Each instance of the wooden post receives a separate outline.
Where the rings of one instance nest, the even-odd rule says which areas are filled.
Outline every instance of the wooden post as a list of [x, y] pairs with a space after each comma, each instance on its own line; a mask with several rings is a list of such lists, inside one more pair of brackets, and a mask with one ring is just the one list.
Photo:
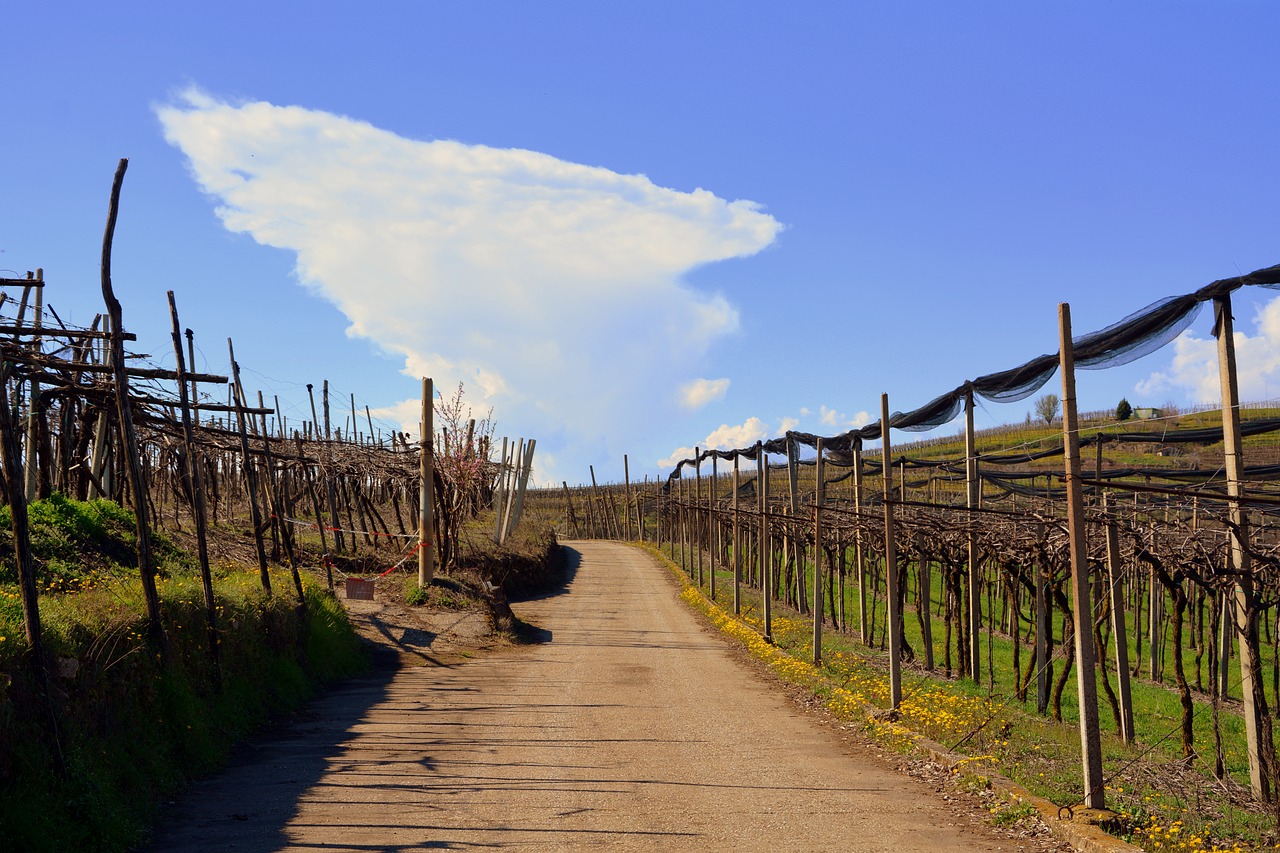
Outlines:
[[1073, 346], [1069, 304], [1059, 303], [1060, 361], [1063, 392], [1062, 398], [1068, 522], [1069, 530], [1074, 632], [1085, 804], [1088, 808], [1105, 809], [1105, 796], [1097, 696], [1097, 681], [1090, 582], [1080, 456]]
[[696, 557], [698, 585], [700, 589], [704, 582], [703, 559], [703, 543], [702, 539], [703, 529], [701, 514], [701, 477], [700, 473], [701, 457], [701, 452], [700, 448], [695, 447], [695, 488], [696, 492], [695, 501], [696, 508], [694, 515], [694, 534], [693, 538], [697, 552]]
[[628, 537], [634, 540], [639, 539], [633, 532], [631, 510], [631, 500], [632, 496], [629, 475], [629, 460], [627, 454], [624, 454], [624, 513], [626, 517], [626, 529]]
[[717, 457], [713, 454], [711, 458], [712, 466], [712, 471], [709, 483], [709, 506], [707, 514], [707, 526], [709, 566], [709, 592], [711, 600], [715, 602], [716, 592], [716, 571], [719, 554], [718, 533], [719, 524], [717, 516], [717, 482], [718, 478], [717, 463]]
[[[326, 494], [330, 512], [331, 526], [335, 542], [335, 549], [337, 553], [342, 553], [344, 549], [344, 538], [341, 527], [337, 504], [337, 491], [332, 471], [326, 473]], [[331, 438], [331, 428], [329, 398], [329, 384], [327, 379], [323, 381], [322, 394], [324, 437], [326, 443], [325, 452], [326, 460], [331, 460], [331, 448], [327, 445]], [[354, 531], [351, 535], [352, 550], [356, 550], [357, 542]]]
[[420, 495], [418, 545], [418, 587], [425, 587], [433, 581], [435, 566], [434, 522], [433, 453], [434, 394], [432, 378], [422, 378], [422, 406], [420, 426]]
[[[969, 672], [975, 683], [981, 684], [980, 633], [981, 616], [980, 607], [980, 579], [977, 542], [973, 528], [975, 520], [970, 512], [967, 517], [968, 599]], [[974, 397], [971, 383], [966, 383], [965, 400], [966, 506], [971, 509], [977, 507], [979, 482], [977, 477], [974, 420]]]
[[[106, 489], [103, 475], [106, 464], [109, 440], [109, 431], [106, 411], [101, 411], [98, 416], [95, 427], [92, 456], [90, 462], [90, 475], [87, 495], [90, 500], [100, 497], [110, 497], [109, 490]], [[111, 366], [112, 351], [109, 338], [103, 341], [103, 361], [105, 366]], [[110, 316], [103, 317], [103, 332], [110, 332], [112, 328]], [[99, 488], [100, 483], [103, 488]]]
[[881, 399], [882, 466], [885, 549], [885, 565], [887, 584], [888, 625], [890, 665], [890, 708], [897, 711], [902, 699], [901, 662], [902, 614], [899, 607], [896, 537], [890, 459], [891, 452], [888, 396], [886, 392]]
[[732, 537], [734, 586], [733, 591], [733, 610], [735, 615], [740, 615], [741, 609], [741, 590], [742, 560], [741, 556], [742, 544], [740, 532], [739, 503], [739, 455], [735, 452], [733, 460], [732, 485], [733, 490], [732, 503]]
[[[803, 566], [804, 548], [799, 536], [795, 534], [795, 523], [788, 523], [788, 538], [793, 555], [795, 580], [793, 589], [788, 590], [788, 596], [794, 596], [795, 608], [803, 614], [804, 601]], [[799, 516], [798, 449], [794, 437], [787, 434], [787, 456], [789, 496], [790, 500], [789, 509], [793, 519]]]
[[[119, 195], [129, 160], [121, 158], [114, 178], [103, 244], [101, 266], [101, 288], [110, 319], [112, 333], [110, 339], [113, 382], [121, 434], [121, 450], [126, 458], [133, 492], [137, 537], [137, 553], [140, 576], [148, 615], [148, 634], [156, 649], [164, 649], [164, 640], [156, 578], [156, 568], [150, 540], [146, 485], [132, 413], [123, 343], [124, 335], [121, 306], [114, 294], [111, 278], [111, 252], [119, 205]], [[16, 492], [19, 483], [15, 480], [12, 486]]]
[[1224, 452], [1229, 505], [1231, 570], [1238, 579], [1234, 592], [1234, 612], [1232, 620], [1238, 641], [1243, 705], [1252, 792], [1258, 799], [1269, 800], [1273, 783], [1260, 751], [1262, 736], [1270, 737], [1270, 721], [1262, 718], [1265, 699], [1259, 703], [1263, 685], [1259, 683], [1261, 665], [1258, 659], [1258, 617], [1251, 571], [1251, 559], [1246, 547], [1248, 532], [1247, 514], [1239, 501], [1244, 492], [1242, 482], [1244, 471], [1231, 299], [1227, 294], [1214, 300], [1222, 405]]
[[1045, 564], [1045, 533], [1043, 524], [1037, 524], [1042, 553], [1037, 557], [1035, 576], [1036, 650], [1037, 712], [1043, 716], [1048, 708], [1053, 671], [1051, 662], [1052, 644], [1052, 629], [1048, 596], [1048, 575]]
[[580, 538], [577, 521], [570, 492], [567, 485], [567, 481], [562, 481], [567, 507], [568, 520], [572, 526], [573, 532], [572, 537], [576, 539]]
[[855, 441], [853, 452], [853, 496], [855, 513], [858, 517], [858, 522], [855, 528], [855, 558], [858, 583], [859, 607], [859, 635], [863, 644], [871, 644], [868, 628], [867, 597], [867, 576], [865, 556], [863, 550], [861, 515], [862, 511], [863, 486], [862, 463], [862, 447], [860, 438]]
[[[522, 463], [523, 465], [525, 443], [522, 437], [513, 449], [512, 467], [506, 490], [505, 503], [502, 524], [502, 530], [499, 544], [504, 543], [511, 527], [511, 521], [514, 505], [514, 499], [518, 484]], [[593, 474], [593, 489], [594, 487], [594, 472]]]
[[816, 448], [815, 472], [814, 533], [814, 573], [812, 585], [813, 617], [813, 641], [812, 658], [815, 665], [821, 664], [821, 648], [824, 609], [822, 567], [823, 548], [821, 518], [821, 510], [824, 498], [823, 441], [818, 437]]
[[507, 535], [518, 525], [522, 515], [524, 497], [532, 467], [532, 463], [537, 440], [530, 438], [526, 446], [521, 468], [521, 473], [515, 497], [514, 507]]
[[[1121, 731], [1123, 740], [1127, 743], [1133, 743], [1135, 739], [1125, 614], [1125, 605], [1121, 582], [1122, 567], [1118, 528], [1113, 519], [1108, 520], [1106, 534], [1111, 626], [1115, 644], [1115, 660], [1117, 669], [1118, 701], [1121, 711]], [[1102, 492], [1101, 502], [1104, 514], [1110, 512], [1110, 493]]]
[[680, 545], [680, 567], [687, 575], [691, 574], [686, 563], [686, 542], [687, 534], [682, 469], [681, 469], [677, 485], [678, 492], [677, 499], [677, 533]]
[[11, 366], [9, 362], [0, 362], [0, 460], [3, 464], [4, 483], [9, 496], [11, 527], [23, 614], [25, 636], [30, 652], [30, 665], [40, 684], [47, 689], [46, 664], [38, 602], [35, 565], [31, 549], [27, 508], [23, 486], [23, 471], [18, 434], [13, 422], [7, 385]]
[[[39, 470], [38, 457], [38, 443], [40, 408], [39, 402], [40, 386], [39, 381], [33, 378], [30, 384], [27, 409], [28, 417], [25, 450], [25, 495], [28, 502], [36, 500]], [[33, 327], [37, 333], [32, 339], [31, 346], [33, 352], [38, 353], [41, 347], [42, 338], [38, 333], [42, 325], [43, 303], [43, 269], [36, 271], [34, 282], [35, 298], [33, 316]]]
[[[237, 427], [241, 450], [243, 470], [246, 482], [246, 490], [250, 507], [251, 520], [260, 574], [260, 582], [263, 588], [269, 595], [272, 591], [271, 582], [262, 534], [263, 522], [258, 502], [256, 475], [247, 435], [247, 418], [242, 400], [236, 390], [236, 384], [233, 380], [231, 385], [234, 407], [237, 417]], [[233, 376], [238, 370], [235, 360], [232, 340], [228, 338], [229, 355]]]
[[[504, 436], [503, 441], [500, 466], [494, 492], [493, 503], [495, 514], [494, 537], [495, 543], [501, 543], [503, 514], [506, 489], [506, 483], [508, 459], [508, 438]], [[566, 496], [568, 493], [566, 480], [565, 484]]]
[[172, 325], [172, 335], [184, 440], [185, 472], [192, 499], [192, 507], [197, 537], [198, 556], [205, 606], [210, 659], [215, 683], [220, 685], [219, 639], [216, 616], [216, 607], [208, 557], [206, 507], [202, 480], [197, 459], [198, 451], [194, 441], [185, 362], [179, 320], [173, 291], [167, 291]]
[[768, 465], [762, 442], [757, 441], [756, 449], [757, 467], [757, 500], [759, 515], [759, 545], [758, 549], [762, 587], [762, 594], [764, 625], [764, 638], [772, 643], [772, 586], [770, 550], [767, 513], [768, 493]]

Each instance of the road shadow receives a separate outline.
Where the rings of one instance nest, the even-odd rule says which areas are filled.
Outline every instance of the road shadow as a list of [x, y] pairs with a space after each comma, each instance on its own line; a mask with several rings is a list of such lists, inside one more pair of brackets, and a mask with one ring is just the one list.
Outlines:
[[[510, 599], [511, 603], [519, 604], [545, 600], [566, 594], [570, 591], [581, 564], [582, 556], [578, 550], [570, 546], [560, 545], [557, 550], [557, 565], [549, 575], [550, 585], [538, 591], [514, 595]], [[553, 642], [553, 634], [551, 630], [528, 622], [513, 613], [511, 632], [517, 641], [524, 644], [540, 644]]]
[[570, 590], [581, 564], [582, 554], [575, 548], [561, 544], [557, 548], [557, 563], [548, 574], [546, 585], [539, 589], [510, 593], [509, 600], [514, 603], [544, 600], [565, 594]]
[[213, 775], [194, 781], [180, 796], [160, 807], [149, 842], [131, 849], [156, 853], [163, 851], [230, 851], [260, 853], [288, 848], [291, 842], [287, 829], [306, 793], [320, 784], [373, 708], [389, 699], [390, 686], [401, 666], [399, 654], [387, 647], [369, 647], [371, 666], [367, 673], [332, 686], [301, 709], [274, 722], [252, 738], [234, 747], [228, 765]]

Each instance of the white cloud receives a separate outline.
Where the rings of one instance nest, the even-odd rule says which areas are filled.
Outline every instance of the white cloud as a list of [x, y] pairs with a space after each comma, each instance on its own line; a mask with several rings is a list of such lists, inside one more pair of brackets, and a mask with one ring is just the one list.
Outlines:
[[[1153, 373], [1146, 379], [1136, 384], [1135, 391], [1153, 403], [1159, 403], [1155, 396], [1180, 390], [1197, 403], [1220, 403], [1221, 395], [1216, 340], [1199, 338], [1186, 332], [1174, 342], [1174, 356], [1167, 370]], [[1239, 392], [1242, 400], [1262, 399], [1280, 387], [1280, 296], [1265, 304], [1254, 319], [1255, 334], [1251, 336], [1240, 330], [1234, 334]]]
[[779, 430], [779, 434], [785, 434], [786, 432], [794, 430], [800, 423], [799, 419], [795, 418], [785, 417], [781, 419]]
[[737, 425], [722, 425], [707, 436], [702, 447], [724, 450], [747, 447], [759, 440], [763, 440], [771, 437], [769, 428], [762, 420], [756, 417], [750, 417], [744, 423]]
[[834, 428], [853, 428], [863, 426], [871, 422], [871, 415], [865, 411], [860, 411], [851, 416], [845, 414], [829, 408], [825, 405], [820, 406], [819, 420], [822, 425]]
[[682, 405], [689, 409], [698, 409], [713, 401], [723, 399], [730, 385], [730, 381], [727, 377], [714, 380], [704, 379], [696, 379], [682, 385], [679, 390], [679, 398]]
[[225, 228], [297, 254], [296, 274], [303, 285], [334, 304], [349, 320], [348, 334], [371, 340], [402, 358], [407, 376], [433, 376], [439, 388], [465, 381], [470, 403], [518, 429], [559, 436], [561, 462], [585, 468], [583, 455], [604, 453], [601, 434], [623, 443], [640, 437], [656, 415], [651, 401], [666, 398], [674, 380], [718, 339], [738, 329], [738, 312], [723, 295], [696, 292], [682, 281], [683, 273], [708, 262], [754, 254], [773, 242], [782, 225], [749, 200], [726, 201], [701, 188], [686, 193], [658, 186], [642, 175], [625, 175], [527, 150], [501, 149], [447, 140], [417, 141], [344, 116], [257, 101], [231, 105], [194, 89], [156, 110], [167, 140], [183, 152], [196, 183], [213, 198]]
[[695, 454], [695, 447], [681, 447], [674, 449], [670, 455], [662, 459], [656, 461], [656, 465], [661, 469], [671, 469], [683, 459], [692, 458]]
[[[693, 457], [697, 449], [705, 450], [710, 449], [726, 450], [750, 447], [758, 441], [766, 440], [776, 435], [763, 420], [757, 417], [750, 417], [741, 424], [734, 425], [723, 424], [711, 432], [698, 447], [681, 447], [676, 449], [667, 457], [656, 461], [657, 467], [666, 469], [674, 467], [680, 460]], [[782, 432], [790, 428], [784, 418]]]

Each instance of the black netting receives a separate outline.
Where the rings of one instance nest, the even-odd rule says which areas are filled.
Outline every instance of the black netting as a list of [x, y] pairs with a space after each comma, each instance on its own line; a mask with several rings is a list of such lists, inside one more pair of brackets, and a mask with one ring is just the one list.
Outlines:
[[1082, 369], [1102, 369], [1124, 365], [1160, 349], [1188, 328], [1197, 316], [1202, 303], [1193, 294], [1161, 300], [1101, 330], [1072, 339], [1076, 367]]
[[[1193, 323], [1203, 302], [1225, 296], [1244, 285], [1280, 290], [1280, 264], [1244, 275], [1216, 281], [1190, 294], [1163, 299], [1103, 329], [1072, 339], [1076, 366], [1083, 369], [1099, 369], [1123, 365], [1156, 351], [1173, 340]], [[1013, 368], [981, 376], [910, 411], [892, 413], [888, 425], [901, 431], [927, 431], [953, 421], [963, 409], [967, 390], [992, 402], [1011, 403], [1025, 399], [1042, 387], [1058, 369], [1059, 355], [1044, 354]], [[851, 453], [865, 441], [881, 438], [881, 424], [877, 422], [830, 438], [795, 431], [758, 445], [765, 454], [786, 454], [791, 446], [815, 447], [822, 440], [824, 451], [840, 464], [852, 464]], [[732, 450], [708, 450], [693, 459], [681, 460], [667, 479], [679, 478], [682, 468], [710, 458], [731, 460], [740, 457], [756, 460], [757, 447]], [[1176, 441], [1165, 433], [1157, 440], [1154, 433], [1120, 433], [1110, 437], [1138, 441]], [[988, 457], [988, 461], [1029, 460], [1063, 452], [1060, 448], [1041, 453]], [[1199, 437], [1185, 437], [1182, 441], [1206, 441]], [[1215, 430], [1200, 430], [1201, 434], [1221, 433]], [[1255, 427], [1253, 434], [1270, 428]]]

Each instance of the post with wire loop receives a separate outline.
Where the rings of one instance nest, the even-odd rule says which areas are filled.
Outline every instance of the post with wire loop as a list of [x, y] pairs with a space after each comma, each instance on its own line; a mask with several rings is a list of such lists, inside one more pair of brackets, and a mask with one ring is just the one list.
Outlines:
[[422, 378], [422, 410], [420, 428], [420, 502], [418, 548], [418, 581], [420, 588], [432, 583], [434, 573], [434, 551], [432, 543], [433, 519], [433, 381], [429, 378]]
[[[967, 629], [969, 644], [968, 672], [976, 684], [981, 684], [980, 636], [981, 616], [980, 593], [980, 578], [977, 541], [974, 531], [974, 520], [971, 513], [966, 519], [967, 529], [968, 590]], [[972, 383], [965, 383], [965, 414], [966, 504], [969, 509], [978, 508], [980, 484], [977, 475], [977, 459], [975, 445], [974, 412], [974, 397]]]
[[1226, 608], [1238, 641], [1243, 709], [1252, 794], [1257, 798], [1269, 801], [1272, 797], [1272, 779], [1260, 750], [1262, 743], [1271, 741], [1270, 722], [1262, 712], [1265, 702], [1261, 681], [1262, 670], [1258, 657], [1258, 610], [1252, 576], [1251, 557], [1247, 549], [1248, 517], [1239, 500], [1243, 495], [1243, 478], [1242, 440], [1231, 300], [1229, 294], [1214, 299], [1215, 315], [1214, 333], [1217, 339], [1221, 386], [1225, 469], [1227, 484], [1230, 549], [1230, 569], [1236, 579], [1234, 593], [1230, 601], [1235, 609]]
[[884, 392], [881, 399], [882, 470], [885, 549], [885, 568], [887, 584], [888, 640], [890, 663], [890, 710], [897, 710], [902, 700], [901, 662], [902, 615], [899, 597], [899, 581], [897, 569], [897, 554], [890, 457], [891, 452], [888, 395]]
[[1088, 808], [1105, 809], [1105, 796], [1097, 696], [1096, 653], [1093, 636], [1093, 623], [1080, 458], [1073, 348], [1069, 304], [1060, 302], [1059, 313], [1064, 447], [1074, 631], [1085, 803]]
[[766, 454], [762, 442], [758, 440], [756, 444], [757, 478], [757, 505], [759, 516], [758, 544], [759, 568], [761, 581], [763, 616], [763, 638], [772, 643], [772, 599], [773, 591], [771, 546], [769, 539], [767, 510], [768, 496], [768, 468]]
[[812, 658], [815, 666], [821, 664], [821, 648], [824, 611], [822, 567], [823, 548], [821, 520], [821, 510], [824, 498], [823, 441], [819, 437], [816, 444], [814, 519], [814, 570], [812, 595], [813, 607], [813, 641]]

